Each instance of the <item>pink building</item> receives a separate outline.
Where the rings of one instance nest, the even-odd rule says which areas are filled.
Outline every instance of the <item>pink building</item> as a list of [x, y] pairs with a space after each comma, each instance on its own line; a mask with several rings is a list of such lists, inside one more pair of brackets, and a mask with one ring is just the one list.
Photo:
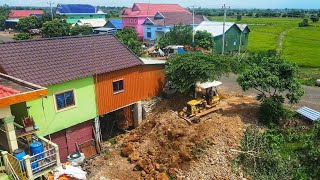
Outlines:
[[158, 11], [165, 12], [187, 12], [191, 14], [193, 14], [191, 12], [177, 4], [159, 4], [139, 3], [134, 3], [132, 7], [133, 8], [125, 8], [122, 13], [121, 15], [122, 19], [122, 27], [131, 27], [135, 28], [138, 34], [139, 39], [143, 40], [144, 32], [143, 24], [147, 17], [153, 17]]

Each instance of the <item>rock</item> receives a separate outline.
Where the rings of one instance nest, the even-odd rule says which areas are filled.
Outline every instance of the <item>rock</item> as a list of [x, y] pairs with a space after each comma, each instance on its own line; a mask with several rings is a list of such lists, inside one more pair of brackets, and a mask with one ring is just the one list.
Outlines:
[[129, 155], [129, 158], [131, 162], [138, 161], [139, 159], [139, 153], [136, 151], [135, 151]]
[[141, 160], [139, 160], [137, 164], [137, 166], [141, 168], [141, 169], [145, 169], [147, 166], [147, 161], [143, 159]]
[[124, 147], [121, 151], [121, 155], [125, 157], [127, 157], [134, 151], [134, 147], [132, 143], [128, 143], [126, 147]]
[[179, 157], [183, 160], [186, 161], [190, 161], [192, 158], [188, 152], [184, 151], [180, 151], [179, 153]]
[[159, 173], [156, 178], [156, 180], [169, 180], [169, 177], [164, 173]]
[[155, 170], [159, 171], [161, 167], [160, 164], [156, 163], [155, 166]]
[[143, 169], [141, 172], [141, 176], [144, 177], [146, 176], [146, 173]]

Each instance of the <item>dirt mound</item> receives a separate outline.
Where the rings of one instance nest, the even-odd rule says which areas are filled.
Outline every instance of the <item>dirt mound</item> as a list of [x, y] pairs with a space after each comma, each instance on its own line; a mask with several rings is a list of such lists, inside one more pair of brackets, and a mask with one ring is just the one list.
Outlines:
[[178, 179], [237, 179], [231, 168], [231, 160], [235, 157], [229, 149], [237, 149], [242, 138], [247, 122], [255, 122], [256, 102], [253, 100], [240, 97], [227, 97], [221, 105], [226, 110], [221, 113], [213, 113], [203, 117], [198, 124], [189, 125], [182, 119], [177, 116], [177, 112], [170, 110], [174, 103], [170, 100], [165, 100], [159, 104], [159, 106], [138, 128], [116, 138], [118, 143], [114, 146], [107, 146], [109, 156], [102, 156], [91, 162], [91, 168], [94, 163], [96, 168], [92, 168], [91, 179], [100, 179], [104, 177], [111, 179], [167, 179], [171, 178]]

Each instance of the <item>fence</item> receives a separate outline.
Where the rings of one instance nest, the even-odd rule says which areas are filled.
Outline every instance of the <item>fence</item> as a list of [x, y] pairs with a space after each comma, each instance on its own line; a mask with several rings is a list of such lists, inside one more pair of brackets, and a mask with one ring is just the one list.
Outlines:
[[33, 174], [35, 174], [42, 171], [54, 166], [57, 165], [57, 155], [58, 155], [55, 147], [52, 147], [48, 149], [41, 153], [33, 155], [30, 158], [30, 163], [32, 170]]

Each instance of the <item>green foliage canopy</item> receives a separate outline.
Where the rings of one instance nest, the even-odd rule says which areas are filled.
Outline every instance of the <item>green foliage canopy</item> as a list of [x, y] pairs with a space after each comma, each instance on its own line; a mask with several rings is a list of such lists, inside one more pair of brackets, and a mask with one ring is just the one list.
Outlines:
[[198, 47], [203, 48], [207, 50], [211, 50], [214, 46], [214, 40], [212, 34], [206, 31], [197, 31], [195, 34], [195, 41], [196, 47]]
[[32, 38], [30, 34], [28, 33], [17, 33], [19, 34], [15, 34], [13, 38], [13, 39], [18, 40], [24, 40], [31, 39]]
[[157, 40], [160, 47], [163, 48], [167, 46], [168, 45], [191, 45], [192, 43], [192, 26], [179, 25], [175, 25], [177, 26], [172, 27], [169, 32], [166, 33], [165, 36], [162, 37], [158, 40]]
[[243, 91], [246, 91], [250, 89], [254, 89], [259, 91], [258, 99], [263, 101], [266, 98], [271, 97], [276, 99], [283, 104], [285, 98], [287, 98], [290, 103], [297, 103], [301, 98], [304, 93], [304, 91], [302, 87], [296, 78], [298, 68], [296, 64], [287, 61], [277, 56], [272, 57], [265, 57], [261, 59], [257, 59], [254, 61], [249, 62], [248, 66], [240, 75], [237, 80]]
[[124, 44], [134, 53], [137, 55], [140, 55], [142, 51], [142, 44], [138, 39], [138, 38], [137, 34], [135, 30], [129, 27], [124, 27], [122, 31], [116, 31], [115, 36]]
[[57, 37], [68, 36], [70, 32], [70, 25], [66, 22], [62, 20], [56, 19], [52, 20], [54, 21], [48, 21], [44, 23], [41, 29], [42, 33], [44, 37]]
[[210, 54], [209, 55], [201, 53], [187, 53], [185, 54], [177, 55], [169, 59], [166, 63], [167, 67], [165, 71], [167, 81], [170, 81], [179, 92], [186, 92], [190, 90], [197, 82], [203, 82], [212, 81], [217, 79], [223, 75], [231, 71], [230, 64], [232, 62], [229, 57], [225, 56], [216, 55]]
[[88, 26], [84, 25], [82, 26], [73, 26], [70, 30], [70, 34], [71, 36], [82, 35], [88, 35], [93, 33], [92, 28]]
[[16, 27], [18, 27], [16, 28], [25, 32], [28, 32], [29, 29], [35, 29], [40, 27], [41, 25], [38, 18], [35, 16], [29, 16], [31, 17], [27, 17], [19, 19], [19, 22], [18, 22]]

